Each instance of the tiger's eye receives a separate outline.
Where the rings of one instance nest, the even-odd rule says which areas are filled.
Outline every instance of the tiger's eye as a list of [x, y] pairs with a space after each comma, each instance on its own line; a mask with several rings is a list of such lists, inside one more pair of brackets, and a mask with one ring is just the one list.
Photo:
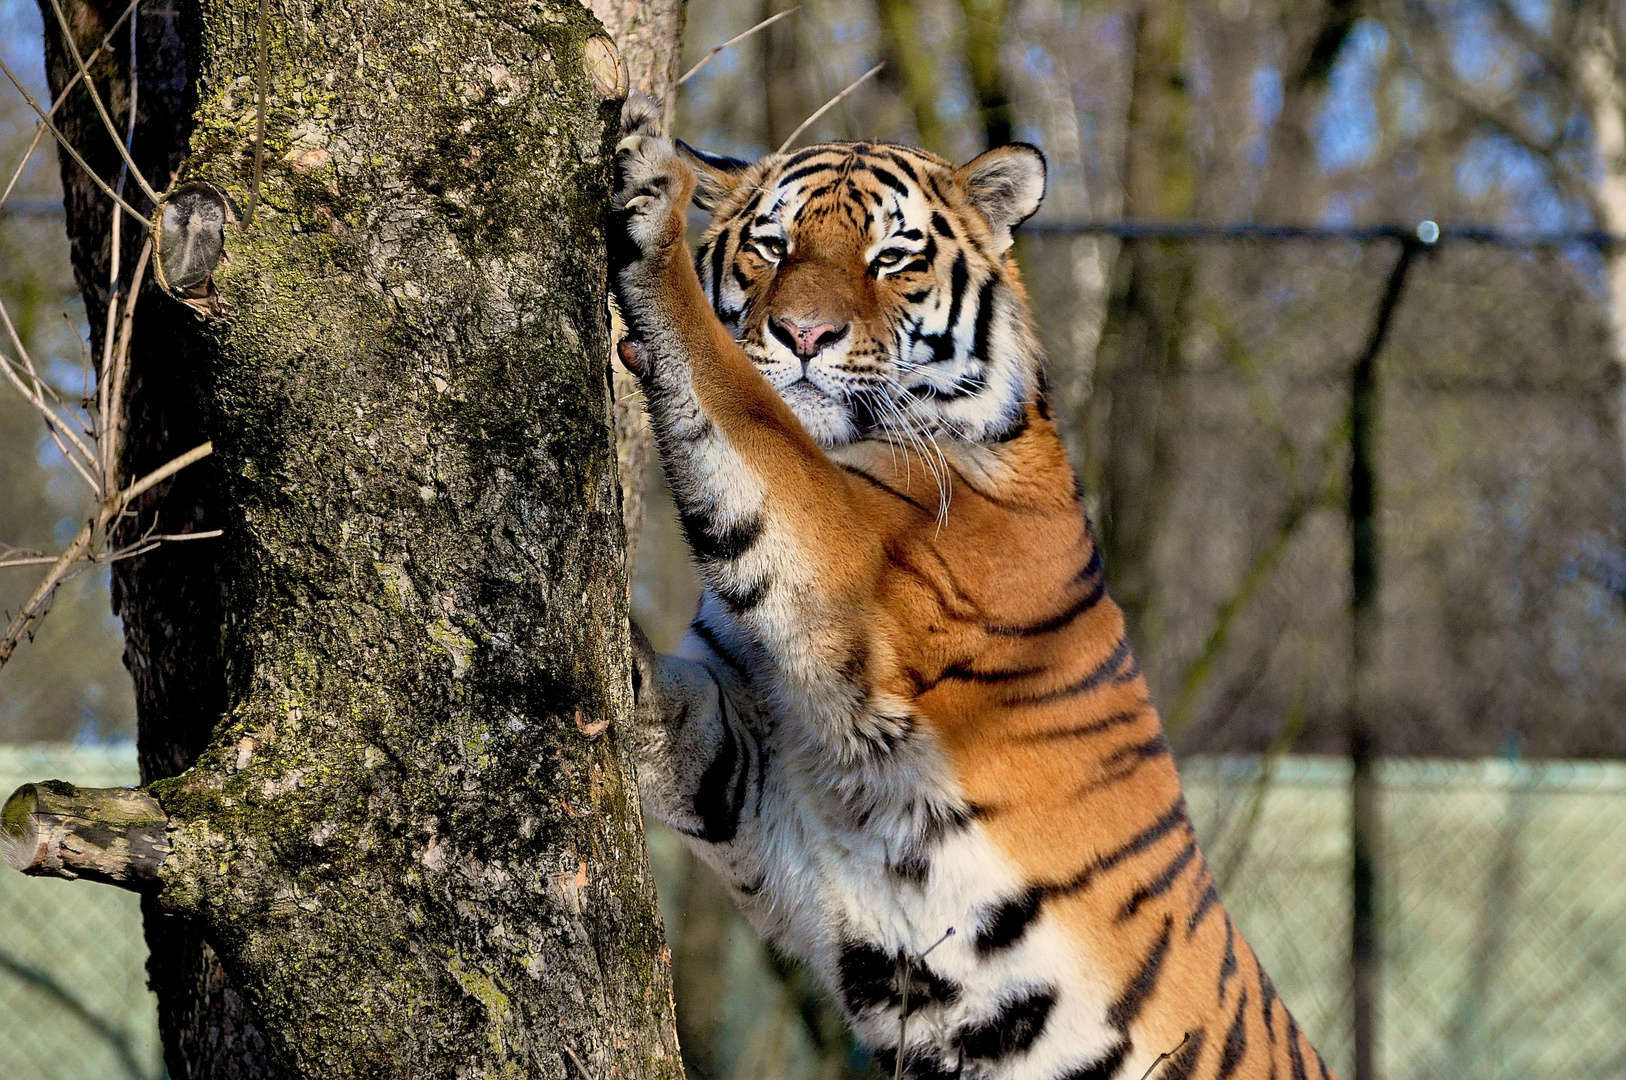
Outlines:
[[762, 254], [773, 261], [781, 261], [784, 257], [787, 249], [785, 241], [778, 237], [769, 236], [756, 238], [755, 242]]
[[878, 268], [889, 268], [899, 264], [908, 256], [908, 252], [896, 249], [887, 249], [878, 254], [873, 260], [872, 265]]

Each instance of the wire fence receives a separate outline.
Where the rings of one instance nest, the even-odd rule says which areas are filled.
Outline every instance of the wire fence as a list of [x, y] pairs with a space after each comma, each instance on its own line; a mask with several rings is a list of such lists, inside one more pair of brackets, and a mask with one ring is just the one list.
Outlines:
[[[146, 987], [145, 944], [138, 898], [122, 890], [88, 883], [26, 878], [0, 865], [0, 1076], [8, 1080], [146, 1080], [164, 1075], [156, 1020], [156, 1000]], [[21, 784], [54, 777], [85, 786], [120, 786], [137, 782], [134, 747], [84, 748], [54, 745], [39, 747], [0, 747], [0, 802]]]
[[[1626, 764], [1410, 760], [1380, 765], [1380, 988], [1377, 1033], [1379, 1075], [1391, 1080], [1619, 1079], [1626, 1066], [1626, 862]], [[1336, 758], [1288, 757], [1264, 775], [1258, 759], [1190, 758], [1182, 768], [1199, 836], [1224, 882], [1221, 895], [1286, 999], [1331, 1064], [1348, 1076], [1351, 1047], [1348, 954], [1350, 908], [1349, 763]]]
[[[1389, 1080], [1618, 1080], [1626, 1068], [1626, 834], [1626, 763], [1393, 760], [1379, 766], [1381, 990], [1378, 1017], [1379, 1074]], [[1228, 907], [1300, 1021], [1334, 1067], [1347, 1073], [1351, 1045], [1348, 958], [1350, 899], [1349, 762], [1334, 757], [1290, 756], [1275, 759], [1200, 756], [1181, 762], [1193, 818]], [[12, 1080], [144, 1080], [162, 1075], [153, 998], [145, 987], [145, 949], [136, 899], [118, 889], [26, 878], [0, 873], [0, 1076]], [[781, 965], [767, 958], [747, 926], [733, 915], [717, 952], [726, 992], [705, 1058], [711, 1075], [738, 1080], [792, 1080], [814, 1076], [820, 1065]], [[0, 748], [0, 790], [49, 775], [88, 785], [128, 784], [135, 776], [128, 749]], [[697, 962], [683, 940], [688, 868], [675, 847], [655, 836], [655, 861], [676, 962]]]

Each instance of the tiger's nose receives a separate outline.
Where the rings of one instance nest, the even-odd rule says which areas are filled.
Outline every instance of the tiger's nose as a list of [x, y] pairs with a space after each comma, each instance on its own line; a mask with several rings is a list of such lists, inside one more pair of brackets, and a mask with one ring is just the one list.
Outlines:
[[771, 318], [768, 323], [773, 334], [801, 360], [811, 359], [824, 349], [842, 340], [848, 332], [848, 327], [838, 327], [828, 322], [808, 325], [785, 319]]

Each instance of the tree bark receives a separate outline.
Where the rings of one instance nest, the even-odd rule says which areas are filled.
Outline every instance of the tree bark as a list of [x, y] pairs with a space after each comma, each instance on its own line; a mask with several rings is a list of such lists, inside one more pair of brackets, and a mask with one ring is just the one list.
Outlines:
[[[174, 546], [120, 565], [114, 586], [140, 709], [142, 777], [167, 816], [172, 847], [147, 906], [152, 972], [172, 1077], [577, 1076], [572, 1053], [597, 1077], [679, 1075], [666, 966], [629, 764], [614, 731], [630, 705], [622, 535], [607, 395], [602, 211], [619, 108], [591, 80], [583, 54], [598, 26], [575, 2], [390, 4], [362, 0], [338, 12], [270, 2], [265, 184], [252, 230], [227, 229], [222, 318], [207, 325], [158, 294], [143, 301], [132, 370], [124, 469], [132, 473], [212, 436], [218, 456], [148, 495], [132, 528], [225, 528], [223, 540]], [[207, 179], [246, 204], [252, 171], [259, 0], [221, 0], [142, 14], [136, 156], [154, 185]], [[95, 328], [107, 303], [106, 202], [65, 163], [75, 266]], [[86, 100], [70, 111], [66, 129], [105, 177], [115, 175], [111, 146]], [[70, 18], [83, 48], [96, 43], [123, 4], [73, 6]], [[128, 56], [98, 72], [118, 118], [128, 99]], [[47, 34], [53, 88], [70, 74], [61, 40]]]
[[[627, 66], [630, 88], [645, 92], [664, 104], [665, 130], [671, 131], [676, 105], [676, 86], [687, 0], [583, 0], [609, 32]], [[619, 364], [612, 362], [613, 409], [628, 566], [635, 566], [637, 542], [641, 533], [645, 502], [644, 485], [654, 451], [653, 438], [636, 379]]]

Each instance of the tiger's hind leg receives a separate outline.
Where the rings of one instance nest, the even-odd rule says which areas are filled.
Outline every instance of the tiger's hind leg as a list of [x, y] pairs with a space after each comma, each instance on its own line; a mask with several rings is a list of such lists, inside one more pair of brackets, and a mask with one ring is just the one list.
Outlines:
[[760, 884], [757, 829], [769, 762], [753, 700], [734, 680], [699, 661], [664, 655], [654, 650], [641, 630], [633, 624], [635, 708], [631, 736], [642, 798], [651, 812], [685, 836], [700, 855], [734, 887], [750, 893]]

